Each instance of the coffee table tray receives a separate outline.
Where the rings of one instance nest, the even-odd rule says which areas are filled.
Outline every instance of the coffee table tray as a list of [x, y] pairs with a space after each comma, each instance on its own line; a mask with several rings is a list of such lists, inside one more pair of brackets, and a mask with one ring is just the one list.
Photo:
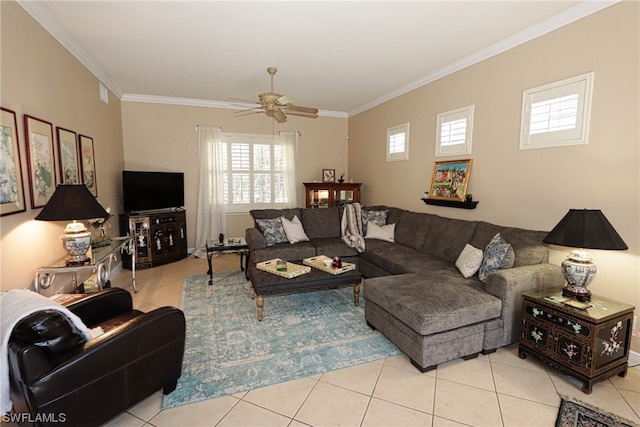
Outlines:
[[256, 268], [260, 270], [264, 271], [283, 277], [290, 279], [309, 273], [312, 269], [308, 266], [304, 266], [287, 262], [287, 271], [277, 271], [277, 263], [279, 259], [274, 259], [262, 262], [256, 264]]
[[324, 260], [331, 259], [330, 257], [323, 255], [303, 259], [304, 264], [315, 268], [334, 275], [338, 275], [346, 272], [351, 271], [356, 269], [356, 265], [352, 263], [342, 262], [342, 268], [336, 268], [332, 266], [328, 266], [324, 264]]

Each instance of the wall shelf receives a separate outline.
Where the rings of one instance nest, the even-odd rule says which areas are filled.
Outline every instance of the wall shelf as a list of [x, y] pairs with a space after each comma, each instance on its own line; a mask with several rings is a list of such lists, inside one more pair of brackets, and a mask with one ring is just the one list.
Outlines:
[[422, 198], [423, 202], [428, 205], [448, 207], [463, 209], [475, 209], [479, 201], [462, 201], [444, 200], [438, 199]]

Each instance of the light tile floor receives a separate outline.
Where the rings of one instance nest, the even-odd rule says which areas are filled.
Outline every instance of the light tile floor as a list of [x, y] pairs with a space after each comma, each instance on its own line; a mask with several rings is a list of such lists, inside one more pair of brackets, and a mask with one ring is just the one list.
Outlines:
[[[521, 360], [517, 355], [517, 346], [513, 345], [468, 361], [456, 360], [442, 364], [436, 370], [420, 374], [403, 355], [376, 362], [254, 390], [241, 394], [218, 398], [166, 410], [161, 409], [162, 394], [160, 390], [109, 422], [108, 426], [404, 426], [554, 426], [561, 396], [573, 397], [624, 417], [640, 424], [640, 367], [630, 369], [625, 378], [615, 377], [596, 383], [590, 396], [580, 392], [580, 382], [547, 369], [530, 359]], [[144, 311], [166, 305], [178, 306], [183, 275], [204, 274], [208, 268], [206, 260], [190, 257], [179, 262], [137, 272], [138, 292], [134, 294], [134, 306]], [[239, 269], [239, 255], [226, 254], [214, 259], [214, 271], [230, 271]], [[131, 272], [124, 270], [113, 279], [112, 285], [131, 290]]]

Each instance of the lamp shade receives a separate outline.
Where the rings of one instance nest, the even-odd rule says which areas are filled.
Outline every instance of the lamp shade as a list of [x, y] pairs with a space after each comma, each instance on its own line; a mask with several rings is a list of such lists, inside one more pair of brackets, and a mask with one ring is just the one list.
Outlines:
[[106, 217], [108, 213], [94, 197], [84, 184], [63, 185], [63, 184], [58, 186], [52, 196], [39, 214], [35, 218], [36, 220], [53, 221], [76, 220]]
[[576, 209], [571, 209], [548, 234], [543, 240], [543, 242], [556, 245], [588, 249], [619, 250], [626, 250], [628, 247], [604, 215], [600, 210]]

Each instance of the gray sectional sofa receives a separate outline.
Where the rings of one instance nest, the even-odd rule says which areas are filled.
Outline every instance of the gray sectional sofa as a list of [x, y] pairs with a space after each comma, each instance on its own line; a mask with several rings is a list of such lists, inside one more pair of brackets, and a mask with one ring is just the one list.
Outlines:
[[[341, 222], [344, 208], [311, 209], [255, 210], [251, 212], [254, 219], [254, 227], [246, 230], [246, 239], [250, 249], [250, 269], [260, 262], [279, 257], [291, 261], [318, 255], [338, 256], [347, 261], [357, 263], [364, 278], [365, 319], [372, 328], [376, 328], [408, 355], [414, 365], [423, 372], [455, 358], [470, 358], [518, 341], [520, 332], [522, 292], [563, 283], [560, 267], [548, 263], [549, 252], [542, 242], [545, 232], [500, 226], [481, 221], [470, 221], [447, 218], [427, 213], [418, 213], [394, 207], [375, 206], [362, 208], [365, 219], [368, 213], [386, 212], [385, 224], [392, 224], [393, 241], [365, 238], [365, 251], [359, 253], [341, 240]], [[456, 264], [466, 244], [484, 250], [498, 232], [502, 238], [501, 243], [511, 247], [497, 272], [487, 261], [485, 253], [483, 282], [476, 274], [465, 278]], [[276, 219], [283, 216], [288, 219], [298, 216], [309, 240], [291, 244], [286, 240], [275, 244], [272, 235], [268, 244], [264, 234], [264, 220]]]

